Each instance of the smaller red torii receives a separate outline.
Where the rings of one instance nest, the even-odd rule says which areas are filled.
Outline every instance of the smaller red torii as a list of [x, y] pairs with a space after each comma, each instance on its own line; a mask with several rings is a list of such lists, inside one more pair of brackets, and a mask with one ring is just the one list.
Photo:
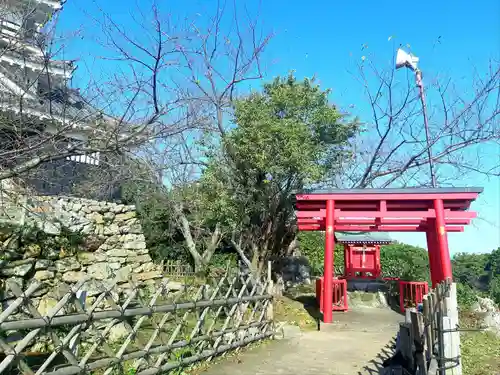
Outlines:
[[[298, 229], [309, 231], [325, 231], [324, 284], [322, 295], [323, 307], [332, 306], [335, 232], [422, 232], [426, 234], [432, 284], [435, 285], [440, 282], [452, 278], [451, 262], [448, 246], [447, 232], [462, 232], [467, 224], [476, 216], [476, 212], [467, 212], [471, 204], [484, 189], [471, 187], [469, 188], [451, 188], [355, 189], [317, 190], [294, 194]], [[323, 320], [326, 324], [332, 322], [332, 308], [323, 308]]]
[[344, 273], [343, 277], [348, 280], [353, 278], [378, 279], [382, 277], [382, 273], [380, 257], [380, 246], [389, 244], [393, 242], [389, 235], [382, 233], [376, 233], [364, 232], [366, 233], [354, 234], [335, 233], [336, 242], [344, 245]]

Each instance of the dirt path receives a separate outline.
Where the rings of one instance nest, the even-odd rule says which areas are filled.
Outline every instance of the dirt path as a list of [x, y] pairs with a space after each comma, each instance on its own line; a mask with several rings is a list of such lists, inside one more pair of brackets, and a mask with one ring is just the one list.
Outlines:
[[380, 363], [392, 353], [392, 346], [398, 327], [398, 323], [403, 320], [400, 315], [388, 309], [368, 308], [359, 308], [355, 310], [334, 315], [335, 324], [314, 332], [304, 332], [293, 338], [282, 340], [277, 340], [270, 343], [242, 353], [235, 358], [214, 365], [204, 372], [205, 375], [271, 375], [280, 374], [329, 375], [371, 375], [378, 374], [380, 369]]

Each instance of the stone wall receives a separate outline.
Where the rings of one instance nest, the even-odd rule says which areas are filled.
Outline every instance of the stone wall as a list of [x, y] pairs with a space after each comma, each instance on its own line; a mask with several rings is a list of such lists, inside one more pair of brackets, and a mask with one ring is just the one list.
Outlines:
[[[161, 268], [153, 263], [147, 249], [144, 235], [134, 206], [76, 198], [58, 197], [39, 197], [31, 200], [21, 228], [36, 229], [43, 234], [43, 241], [36, 238], [27, 241], [20, 232], [19, 228], [0, 228], [0, 291], [4, 289], [1, 284], [11, 279], [25, 288], [33, 280], [44, 282], [44, 288], [38, 292], [36, 304], [42, 314], [54, 305], [56, 300], [69, 290], [70, 285], [88, 276], [92, 280], [86, 284], [88, 297], [98, 294], [105, 287], [115, 282], [127, 289], [130, 280], [139, 282], [143, 285], [153, 285], [162, 275]], [[68, 234], [78, 234], [78, 244], [72, 245], [67, 238]], [[4, 293], [0, 298], [4, 301], [13, 297]]]

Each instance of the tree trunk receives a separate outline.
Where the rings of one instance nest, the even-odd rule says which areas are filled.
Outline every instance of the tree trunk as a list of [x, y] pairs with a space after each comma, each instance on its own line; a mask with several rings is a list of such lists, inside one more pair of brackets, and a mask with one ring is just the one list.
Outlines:
[[212, 232], [211, 240], [209, 244], [204, 252], [202, 256], [202, 258], [204, 265], [208, 265], [222, 238], [220, 227], [220, 223], [217, 223], [213, 233]]
[[193, 257], [194, 261], [194, 273], [197, 274], [204, 270], [205, 265], [201, 260], [194, 258]]
[[252, 268], [252, 263], [244, 253], [243, 249], [242, 248], [242, 243], [241, 238], [240, 236], [240, 240], [237, 244], [235, 239], [236, 235], [234, 231], [233, 232], [231, 239], [231, 243], [234, 248], [238, 254], [242, 262], [251, 270]]
[[292, 256], [299, 247], [299, 242], [297, 238], [297, 235], [295, 235], [292, 241], [288, 246], [286, 252], [286, 256]]
[[[202, 268], [204, 264], [204, 260], [202, 256], [197, 252], [196, 245], [191, 234], [189, 222], [186, 217], [182, 211], [182, 206], [176, 206], [177, 215], [181, 225], [180, 226], [181, 231], [185, 239], [187, 248], [189, 252], [193, 258], [193, 260], [195, 267], [195, 272], [198, 272]], [[198, 271], [196, 270], [198, 267]]]

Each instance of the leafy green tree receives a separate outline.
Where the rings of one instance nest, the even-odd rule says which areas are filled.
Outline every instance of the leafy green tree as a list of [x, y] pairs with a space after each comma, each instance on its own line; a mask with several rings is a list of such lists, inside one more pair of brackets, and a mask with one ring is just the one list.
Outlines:
[[329, 90], [323, 90], [311, 79], [298, 80], [291, 74], [287, 77], [278, 77], [272, 82], [264, 85], [262, 92], [255, 92], [245, 98], [236, 100], [234, 104], [234, 122], [237, 126], [223, 137], [222, 149], [212, 151], [208, 166], [200, 180], [205, 202], [209, 202], [212, 221], [218, 223], [229, 233], [229, 240], [245, 262], [255, 269], [261, 269], [266, 260], [286, 253], [294, 239], [296, 231], [293, 224], [293, 208], [291, 197], [293, 191], [302, 189], [337, 173], [340, 162], [347, 154], [351, 154], [350, 141], [359, 129], [356, 121], [348, 121], [328, 100]]
[[452, 262], [452, 267], [454, 280], [471, 288], [472, 289], [483, 291], [487, 290], [489, 282], [487, 273], [485, 269], [489, 258], [489, 254], [459, 253], [454, 255]]
[[469, 309], [477, 300], [477, 290], [476, 290], [468, 284], [466, 283], [457, 282], [457, 301], [459, 306], [464, 309]]
[[[325, 236], [325, 232], [299, 232], [298, 237], [300, 253], [308, 259], [312, 270], [315, 275], [322, 275], [324, 268], [324, 258]], [[344, 249], [342, 244], [336, 244], [334, 254], [334, 267], [336, 275], [342, 275], [344, 271]]]
[[485, 269], [488, 275], [489, 293], [490, 297], [498, 304], [500, 305], [500, 248], [498, 248], [489, 254]]
[[427, 250], [419, 247], [401, 243], [394, 243], [394, 244], [383, 246], [381, 248], [381, 263], [382, 271], [385, 276], [398, 277], [404, 280], [413, 281], [430, 281], [429, 262]]

